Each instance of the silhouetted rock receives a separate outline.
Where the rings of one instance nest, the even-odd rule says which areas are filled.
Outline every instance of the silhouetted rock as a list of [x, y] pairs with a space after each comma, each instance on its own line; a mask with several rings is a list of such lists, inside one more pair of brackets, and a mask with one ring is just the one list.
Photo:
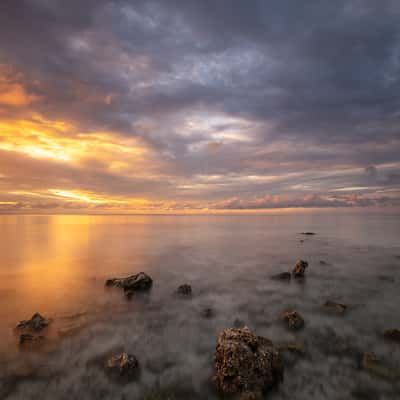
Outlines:
[[276, 274], [272, 276], [271, 277], [272, 280], [286, 281], [290, 281], [291, 280], [291, 276], [290, 272], [281, 272], [283, 273]]
[[295, 278], [303, 278], [305, 274], [305, 271], [308, 266], [308, 262], [307, 262], [303, 260], [299, 260], [296, 264], [292, 272]]
[[192, 289], [190, 285], [188, 284], [182, 284], [184, 285], [180, 285], [177, 289], [177, 293], [178, 295], [187, 296], [191, 296], [192, 294]]
[[285, 311], [280, 315], [280, 319], [282, 319], [290, 330], [298, 330], [304, 327], [304, 320], [300, 314], [296, 311]]
[[118, 379], [123, 378], [135, 378], [138, 372], [139, 367], [139, 363], [135, 356], [125, 352], [121, 352], [123, 353], [113, 355], [106, 360], [104, 367], [106, 372], [110, 377]]
[[400, 343], [400, 330], [398, 329], [389, 329], [384, 331], [384, 337], [387, 339], [398, 342]]
[[347, 308], [347, 306], [343, 304], [338, 303], [331, 301], [327, 300], [323, 306], [323, 310], [328, 313], [330, 313], [338, 315], [343, 315], [345, 312]]
[[149, 290], [152, 286], [153, 280], [145, 273], [140, 271], [140, 273], [124, 278], [117, 278], [109, 279], [105, 282], [105, 286], [110, 287], [118, 287], [123, 289], [127, 292], [132, 291], [142, 291]]
[[26, 320], [20, 321], [16, 327], [17, 330], [25, 330], [40, 331], [47, 327], [50, 323], [51, 321], [45, 318], [38, 313], [35, 313], [30, 320]]
[[283, 364], [279, 351], [275, 348], [270, 340], [253, 334], [246, 326], [242, 328], [232, 328], [226, 329], [219, 335], [214, 357], [215, 363], [215, 374], [213, 379], [216, 384], [218, 389], [225, 394], [232, 394], [239, 395], [241, 400], [248, 399], [259, 399], [264, 391], [283, 380]]

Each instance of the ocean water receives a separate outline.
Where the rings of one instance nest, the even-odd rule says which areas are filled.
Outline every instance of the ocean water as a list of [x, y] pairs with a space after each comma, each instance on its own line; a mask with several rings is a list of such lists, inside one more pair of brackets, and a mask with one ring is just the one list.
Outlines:
[[[218, 333], [240, 321], [257, 334], [268, 337], [276, 344], [300, 339], [305, 341], [305, 355], [285, 355], [284, 381], [265, 396], [269, 399], [400, 399], [400, 382], [385, 379], [359, 367], [359, 353], [373, 352], [392, 368], [400, 368], [400, 344], [385, 341], [382, 334], [385, 329], [400, 327], [400, 217], [387, 215], [313, 214], [302, 215], [110, 216], [0, 216], [0, 399], [149, 399], [219, 399], [210, 381], [213, 371], [213, 355]], [[104, 355], [122, 349], [137, 356], [141, 373], [135, 382], [123, 384], [110, 381], [97, 361]], [[34, 350], [21, 349], [13, 329], [20, 320], [30, 318], [35, 311], [53, 320], [46, 335], [46, 344]], [[150, 293], [134, 296], [129, 302], [119, 289], [105, 289], [104, 281], [108, 278], [130, 275], [142, 271], [147, 273], [155, 280]], [[304, 281], [287, 283], [270, 280], [272, 274], [291, 270], [298, 259], [308, 260], [309, 264]], [[296, 309], [305, 319], [305, 328], [295, 333], [286, 330], [277, 316], [283, 309]], [[327, 299], [349, 305], [344, 317], [326, 315], [320, 308]], [[193, 296], [187, 300], [173, 294], [182, 283], [192, 284]], [[204, 308], [213, 308], [214, 317], [204, 318]], [[299, 235], [304, 231], [316, 232], [315, 236]]]

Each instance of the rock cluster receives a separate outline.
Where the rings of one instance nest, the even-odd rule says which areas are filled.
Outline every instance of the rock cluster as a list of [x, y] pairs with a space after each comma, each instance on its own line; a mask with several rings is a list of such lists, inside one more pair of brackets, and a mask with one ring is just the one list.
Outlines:
[[214, 357], [215, 363], [215, 373], [213, 380], [219, 390], [225, 394], [232, 394], [241, 395], [240, 399], [258, 399], [264, 391], [283, 380], [283, 366], [281, 357], [279, 352], [273, 345], [271, 341], [263, 337], [254, 335], [246, 326], [242, 328], [232, 328], [226, 329], [219, 335]]

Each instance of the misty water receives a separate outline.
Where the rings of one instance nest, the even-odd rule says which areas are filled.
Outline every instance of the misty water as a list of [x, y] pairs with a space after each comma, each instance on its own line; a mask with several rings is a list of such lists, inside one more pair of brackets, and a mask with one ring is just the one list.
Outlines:
[[[306, 352], [303, 356], [285, 355], [284, 381], [265, 396], [270, 399], [399, 399], [400, 382], [385, 379], [361, 368], [356, 354], [372, 351], [393, 368], [400, 368], [400, 344], [383, 340], [383, 330], [400, 327], [400, 218], [396, 216], [327, 214], [311, 214], [301, 215], [136, 216], [0, 216], [0, 399], [218, 399], [210, 380], [213, 372], [213, 355], [218, 334], [239, 321], [245, 324], [256, 334], [268, 337], [276, 344], [297, 339], [305, 340]], [[96, 361], [105, 354], [122, 349], [137, 356], [140, 364], [140, 375], [133, 383], [121, 384], [110, 381]], [[13, 328], [19, 321], [30, 318], [35, 311], [53, 320], [46, 334], [46, 343], [38, 349], [21, 349]], [[154, 280], [152, 291], [127, 300], [121, 290], [104, 288], [104, 281], [108, 278], [130, 275], [141, 271], [147, 272]], [[288, 283], [270, 280], [272, 274], [291, 270], [298, 259], [308, 260], [309, 264], [304, 281]], [[277, 316], [283, 309], [297, 309], [305, 319], [305, 328], [295, 333], [286, 330]], [[325, 314], [320, 307], [328, 299], [349, 305], [343, 317]], [[174, 295], [176, 288], [183, 283], [192, 284], [193, 294], [188, 300]], [[206, 319], [203, 311], [211, 307], [215, 315]], [[316, 236], [302, 236], [303, 230], [316, 232]]]

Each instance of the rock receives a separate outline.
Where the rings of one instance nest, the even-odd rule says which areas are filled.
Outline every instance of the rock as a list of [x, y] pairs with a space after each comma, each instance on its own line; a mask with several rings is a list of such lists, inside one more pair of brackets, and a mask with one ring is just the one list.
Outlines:
[[16, 328], [16, 329], [21, 330], [27, 330], [40, 331], [47, 327], [50, 323], [51, 321], [47, 319], [46, 319], [38, 313], [35, 313], [30, 320], [24, 320], [19, 322]]
[[321, 260], [320, 259], [319, 264], [325, 266], [329, 264], [326, 262], [327, 261]]
[[299, 355], [303, 355], [306, 353], [305, 348], [305, 343], [304, 341], [299, 339], [299, 340], [294, 341], [285, 343], [278, 346], [278, 350], [281, 352], [285, 352], [285, 351]]
[[203, 309], [201, 314], [204, 318], [209, 319], [213, 318], [215, 316], [215, 312], [212, 308], [208, 307]]
[[295, 278], [303, 278], [305, 274], [305, 271], [308, 266], [308, 262], [307, 262], [303, 260], [299, 260], [296, 264], [292, 272]]
[[153, 281], [148, 275], [143, 272], [124, 278], [118, 278], [108, 279], [105, 283], [105, 287], [118, 287], [123, 289], [127, 292], [132, 291], [142, 291], [149, 290], [152, 286]]
[[275, 348], [270, 340], [253, 334], [247, 326], [242, 328], [232, 328], [226, 329], [219, 335], [214, 356], [215, 366], [215, 373], [213, 380], [219, 390], [225, 394], [232, 394], [239, 395], [241, 400], [248, 399], [256, 399], [260, 398], [262, 392], [283, 380], [283, 364], [279, 351]]
[[234, 328], [241, 328], [245, 327], [246, 323], [242, 320], [238, 318], [236, 318], [233, 323]]
[[139, 363], [135, 356], [126, 352], [122, 352], [122, 353], [114, 355], [107, 359], [104, 366], [105, 372], [109, 375], [114, 378], [134, 378], [138, 372], [139, 367]]
[[45, 338], [43, 337], [45, 336], [35, 336], [31, 334], [21, 334], [19, 338], [19, 344], [21, 345], [25, 345], [29, 344], [29, 345], [42, 343]]
[[384, 337], [387, 339], [398, 342], [400, 343], [400, 330], [398, 329], [389, 329], [384, 331]]
[[373, 374], [382, 378], [387, 379], [392, 381], [400, 379], [400, 369], [391, 367], [387, 365], [374, 354], [372, 353], [363, 353], [361, 361], [361, 368]]
[[313, 232], [312, 232], [302, 232], [299, 234], [303, 235], [312, 236], [317, 234]]
[[280, 319], [282, 319], [290, 330], [298, 330], [304, 327], [304, 320], [301, 316], [297, 311], [285, 311], [280, 315]]
[[347, 308], [347, 306], [343, 304], [338, 303], [331, 301], [327, 300], [323, 306], [323, 310], [326, 312], [335, 314], [339, 315], [343, 315], [345, 312]]
[[272, 276], [271, 277], [272, 280], [286, 281], [290, 281], [291, 280], [291, 276], [290, 272], [281, 272], [283, 273], [276, 274]]
[[190, 285], [188, 284], [182, 284], [184, 285], [180, 285], [177, 289], [177, 294], [184, 296], [191, 296], [192, 294], [192, 289]]
[[379, 275], [377, 276], [378, 280], [394, 283], [395, 282], [395, 278], [391, 276], [385, 275]]

